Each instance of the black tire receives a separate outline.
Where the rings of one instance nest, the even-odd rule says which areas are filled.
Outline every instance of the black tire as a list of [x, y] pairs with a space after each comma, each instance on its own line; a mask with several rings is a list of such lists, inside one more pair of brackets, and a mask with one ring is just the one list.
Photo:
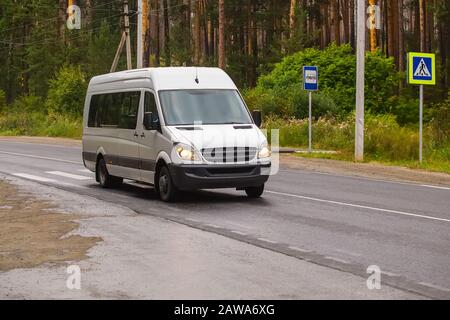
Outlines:
[[107, 188], [116, 187], [120, 186], [123, 182], [123, 178], [113, 176], [109, 175], [106, 165], [105, 159], [101, 158], [97, 161], [96, 172], [98, 181], [103, 188]]
[[248, 187], [244, 189], [246, 193], [249, 198], [260, 198], [264, 191], [264, 183], [263, 185], [255, 187]]
[[156, 191], [162, 201], [167, 202], [171, 202], [175, 201], [179, 192], [172, 180], [168, 167], [164, 165], [158, 170], [156, 187]]

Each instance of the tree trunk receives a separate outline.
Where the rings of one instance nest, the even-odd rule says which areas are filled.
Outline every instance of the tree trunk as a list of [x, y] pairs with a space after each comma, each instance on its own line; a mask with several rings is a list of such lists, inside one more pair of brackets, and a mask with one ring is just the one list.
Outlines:
[[292, 37], [295, 32], [294, 31], [296, 27], [296, 12], [297, 0], [290, 0], [289, 22], [289, 27], [290, 37]]
[[200, 63], [200, 53], [201, 49], [200, 47], [201, 45], [200, 40], [201, 36], [200, 21], [200, 2], [197, 0], [193, 3], [193, 17], [194, 21], [193, 32], [192, 39], [193, 37], [194, 60], [193, 62], [197, 67]]
[[342, 0], [339, 2], [341, 3], [341, 7], [343, 22], [343, 43], [348, 43], [349, 41], [349, 0]]
[[398, 0], [398, 16], [399, 20], [398, 27], [398, 52], [399, 56], [398, 65], [399, 71], [403, 71], [405, 70], [404, 63], [405, 59], [404, 48], [404, 26], [403, 11], [404, 7], [403, 0]]
[[142, 29], [143, 35], [142, 33], [143, 41], [143, 67], [145, 68], [150, 66], [150, 42], [151, 38], [149, 30], [150, 22], [151, 22], [149, 12], [149, 5], [148, 0], [143, 0], [142, 5], [142, 11], [143, 31]]
[[67, 0], [59, 0], [58, 22], [58, 33], [59, 39], [63, 40], [64, 42], [65, 38], [66, 18]]
[[84, 17], [82, 20], [87, 29], [89, 26], [91, 26], [92, 20], [92, 0], [85, 0], [84, 9]]
[[218, 59], [219, 63], [218, 64], [219, 68], [225, 69], [226, 64], [225, 59], [226, 59], [225, 54], [225, 22], [226, 24], [225, 17], [225, 0], [219, 0], [219, 46]]
[[339, 0], [333, 0], [331, 4], [331, 21], [333, 38], [332, 40], [338, 45], [340, 45], [340, 29], [339, 8]]
[[247, 0], [247, 9], [248, 7], [247, 16], [247, 55], [248, 59], [247, 78], [247, 85], [250, 87], [254, 87], [256, 83], [256, 69], [257, 47], [257, 43], [255, 25], [254, 13], [255, 9], [255, 5], [254, 0]]
[[322, 19], [322, 32], [321, 43], [322, 41], [321, 48], [323, 49], [329, 44], [330, 40], [330, 35], [328, 23], [328, 5], [327, 3], [323, 3], [322, 5], [321, 3], [321, 7], [322, 15], [321, 13]]
[[203, 19], [202, 18], [203, 36], [203, 59], [200, 60], [206, 60], [209, 54], [209, 50], [208, 31], [208, 18], [206, 12], [206, 0], [202, 0], [201, 2], [202, 6], [202, 10], [201, 11]]
[[394, 55], [394, 47], [395, 41], [393, 21], [394, 21], [394, 14], [393, 9], [394, 11], [392, 0], [387, 0], [386, 13], [387, 11], [387, 55], [391, 57], [395, 56]]
[[425, 9], [426, 11], [425, 5], [425, 1], [423, 0], [419, 0], [419, 16], [420, 36], [420, 50], [421, 52], [425, 52], [426, 45], [425, 42]]
[[171, 65], [171, 61], [170, 40], [169, 18], [168, 2], [167, 0], [163, 0], [164, 12], [164, 50], [165, 66], [169, 66]]
[[349, 29], [350, 27], [350, 43], [353, 49], [355, 50], [355, 1], [357, 0], [350, 0], [349, 8], [350, 24]]
[[159, 10], [160, 6], [159, 4], [159, 0], [151, 0], [150, 17], [151, 28], [150, 32], [151, 34], [150, 49], [151, 55], [155, 56], [154, 57], [154, 62], [150, 61], [150, 65], [153, 65], [159, 67], [160, 65], [160, 15]]
[[377, 1], [375, 0], [369, 0], [369, 4], [372, 8], [370, 11], [370, 23], [371, 27], [370, 32], [370, 48], [371, 52], [374, 52], [377, 48], [377, 34], [376, 23], [377, 25], [375, 7], [373, 7], [377, 5]]
[[190, 54], [187, 54], [187, 60], [185, 61], [186, 65], [190, 66], [192, 64], [191, 53], [192, 52], [191, 47], [191, 28], [192, 30], [191, 21], [191, 0], [182, 0], [185, 2], [183, 2], [185, 6], [184, 17], [184, 24], [185, 32], [184, 30], [185, 38], [185, 50]]

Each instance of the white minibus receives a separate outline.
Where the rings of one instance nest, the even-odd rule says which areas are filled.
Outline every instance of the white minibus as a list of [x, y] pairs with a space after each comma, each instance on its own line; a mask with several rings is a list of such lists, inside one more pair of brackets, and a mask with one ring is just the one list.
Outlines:
[[266, 137], [259, 128], [261, 124], [261, 114], [257, 111], [251, 114], [233, 81], [223, 70], [216, 68], [170, 67], [130, 70], [93, 77], [89, 84], [84, 107], [82, 155], [85, 167], [94, 172], [98, 183], [105, 188], [120, 185], [124, 178], [152, 185], [162, 201], [174, 201], [179, 191], [218, 188], [234, 188], [245, 191], [249, 197], [256, 198], [261, 196], [271, 168], [270, 152]]

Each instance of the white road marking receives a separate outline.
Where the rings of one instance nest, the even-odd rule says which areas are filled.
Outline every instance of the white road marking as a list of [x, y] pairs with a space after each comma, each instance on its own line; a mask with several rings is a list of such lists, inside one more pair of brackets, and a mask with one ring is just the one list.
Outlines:
[[289, 246], [288, 248], [292, 250], [298, 251], [301, 252], [307, 253], [311, 252], [311, 250], [303, 249], [300, 248], [295, 246]]
[[220, 226], [212, 224], [205, 224], [205, 226], [219, 229], [220, 228], [222, 228]]
[[450, 190], [450, 188], [446, 187], [437, 186], [431, 185], [422, 185], [420, 186], [425, 187], [439, 189], [446, 190]]
[[73, 179], [78, 180], [91, 180], [91, 177], [89, 177], [78, 175], [68, 173], [59, 171], [48, 171], [45, 173], [56, 175]]
[[339, 262], [345, 264], [350, 264], [350, 262], [342, 259], [328, 256], [325, 256], [325, 258], [333, 261]]
[[51, 179], [47, 178], [33, 175], [24, 173], [13, 173], [13, 175], [19, 177], [32, 180], [43, 182], [51, 182], [55, 183], [58, 181]]
[[381, 271], [381, 273], [391, 277], [398, 277], [398, 275], [390, 272], [385, 271]]
[[307, 200], [325, 203], [334, 204], [338, 205], [370, 210], [387, 213], [394, 214], [409, 216], [427, 219], [446, 222], [450, 222], [450, 219], [439, 218], [437, 217], [417, 214], [406, 212], [394, 210], [380, 208], [374, 207], [355, 204], [337, 201], [323, 199], [304, 196], [293, 194], [279, 192], [271, 191], [265, 191], [268, 193], [284, 196], [292, 197]]
[[77, 164], [81, 164], [81, 162], [77, 161], [73, 161], [55, 158], [45, 157], [32, 155], [28, 154], [24, 154], [11, 152], [0, 151], [1, 154], [6, 154], [10, 155], [26, 157], [39, 159], [55, 161], [68, 163]]
[[419, 284], [429, 287], [431, 287], [439, 290], [444, 291], [450, 292], [450, 289], [448, 288], [447, 288], [440, 286], [425, 282], [419, 282]]
[[14, 173], [11, 175], [26, 179], [40, 182], [57, 184], [57, 185], [70, 187], [81, 188], [86, 188], [86, 187], [79, 185], [68, 183], [57, 181], [56, 180], [34, 175], [23, 173]]
[[242, 236], [246, 236], [247, 234], [246, 233], [234, 230], [230, 231], [235, 234], [241, 235]]
[[263, 238], [257, 238], [257, 240], [269, 243], [276, 244], [277, 242], [267, 239]]
[[93, 172], [88, 169], [80, 169], [76, 171], [84, 173], [88, 173], [92, 174]]

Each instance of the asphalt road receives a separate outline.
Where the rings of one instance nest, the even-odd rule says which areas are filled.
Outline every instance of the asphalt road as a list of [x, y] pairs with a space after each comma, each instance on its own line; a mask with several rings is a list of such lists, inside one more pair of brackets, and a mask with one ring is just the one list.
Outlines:
[[92, 174], [83, 168], [80, 147], [5, 141], [0, 141], [0, 173], [35, 181], [82, 195], [86, 195], [125, 206], [143, 215], [152, 215], [176, 222], [320, 265], [367, 278], [366, 268], [374, 264], [382, 270], [382, 283], [431, 298], [450, 298], [450, 189], [446, 188], [352, 177], [289, 169], [282, 166], [280, 172], [270, 178], [263, 199], [249, 200], [242, 191], [228, 190], [202, 191], [184, 194], [181, 200], [174, 204], [167, 204], [157, 200], [150, 190], [127, 183], [121, 189], [107, 190], [101, 189], [95, 181]]

